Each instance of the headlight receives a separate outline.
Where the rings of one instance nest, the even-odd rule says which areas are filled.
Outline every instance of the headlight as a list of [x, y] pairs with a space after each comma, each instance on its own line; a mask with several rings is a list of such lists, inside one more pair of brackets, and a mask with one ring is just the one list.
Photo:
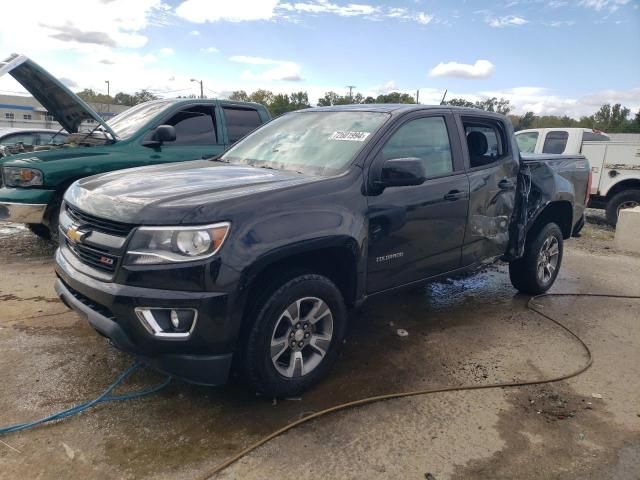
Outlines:
[[17, 167], [2, 167], [2, 173], [4, 180], [4, 184], [9, 187], [21, 187], [38, 186], [43, 185], [43, 175], [41, 171], [36, 169]]
[[162, 264], [198, 260], [212, 256], [220, 249], [226, 237], [230, 227], [228, 222], [205, 226], [189, 227], [141, 227], [136, 230], [129, 245], [125, 263], [129, 265], [139, 265]]

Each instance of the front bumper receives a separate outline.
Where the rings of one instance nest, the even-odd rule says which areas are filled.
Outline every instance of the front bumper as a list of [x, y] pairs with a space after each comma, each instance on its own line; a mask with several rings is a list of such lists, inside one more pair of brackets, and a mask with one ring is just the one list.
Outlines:
[[[73, 267], [58, 249], [55, 267], [58, 278], [55, 283], [55, 291], [63, 303], [83, 316], [95, 330], [109, 339], [116, 348], [136, 356], [152, 367], [190, 382], [207, 385], [220, 385], [226, 383], [231, 366], [234, 341], [228, 338], [227, 295], [218, 293], [170, 291], [128, 286], [98, 280], [88, 276]], [[153, 307], [196, 308], [199, 313], [198, 324], [188, 339], [164, 339], [155, 337], [144, 328], [135, 313], [136, 307]]]
[[0, 221], [5, 221], [9, 222], [33, 224], [41, 224], [48, 204], [30, 204], [6, 202], [0, 202]]

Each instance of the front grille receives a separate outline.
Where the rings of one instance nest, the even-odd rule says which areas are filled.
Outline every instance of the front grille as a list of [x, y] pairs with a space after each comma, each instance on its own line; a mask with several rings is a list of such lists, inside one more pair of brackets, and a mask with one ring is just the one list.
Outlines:
[[75, 243], [67, 239], [65, 239], [68, 248], [83, 262], [99, 270], [111, 273], [115, 272], [118, 262], [118, 257], [102, 250]]
[[70, 218], [76, 223], [91, 230], [94, 230], [109, 234], [120, 236], [127, 236], [135, 226], [130, 224], [119, 222], [97, 217], [86, 213], [66, 203], [66, 211]]

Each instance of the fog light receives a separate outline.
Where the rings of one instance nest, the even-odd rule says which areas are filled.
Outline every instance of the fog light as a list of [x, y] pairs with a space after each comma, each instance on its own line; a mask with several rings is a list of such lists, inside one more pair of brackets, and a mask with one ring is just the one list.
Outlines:
[[189, 308], [178, 308], [174, 309], [166, 308], [139, 307], [135, 310], [139, 319], [147, 331], [154, 336], [166, 338], [184, 338], [189, 337], [195, 326], [197, 319], [197, 310]]

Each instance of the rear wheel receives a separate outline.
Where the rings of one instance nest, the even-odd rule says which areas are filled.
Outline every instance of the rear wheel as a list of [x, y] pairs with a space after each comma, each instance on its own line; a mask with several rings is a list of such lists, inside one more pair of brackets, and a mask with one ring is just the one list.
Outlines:
[[525, 253], [523, 257], [509, 264], [510, 279], [513, 286], [523, 293], [537, 295], [545, 292], [552, 286], [556, 279], [561, 265], [563, 253], [563, 238], [562, 233], [558, 225], [554, 223], [549, 223], [534, 233], [527, 241], [525, 248]]
[[258, 314], [248, 336], [243, 356], [244, 369], [248, 382], [258, 391], [266, 395], [276, 397], [288, 397], [298, 395], [319, 381], [329, 370], [337, 356], [346, 329], [346, 308], [340, 291], [328, 278], [315, 274], [299, 275], [286, 282], [272, 294], [258, 308]]
[[615, 227], [617, 223], [620, 211], [627, 208], [632, 208], [640, 206], [640, 190], [625, 190], [614, 195], [608, 202], [606, 208], [606, 215], [607, 223], [613, 227]]

